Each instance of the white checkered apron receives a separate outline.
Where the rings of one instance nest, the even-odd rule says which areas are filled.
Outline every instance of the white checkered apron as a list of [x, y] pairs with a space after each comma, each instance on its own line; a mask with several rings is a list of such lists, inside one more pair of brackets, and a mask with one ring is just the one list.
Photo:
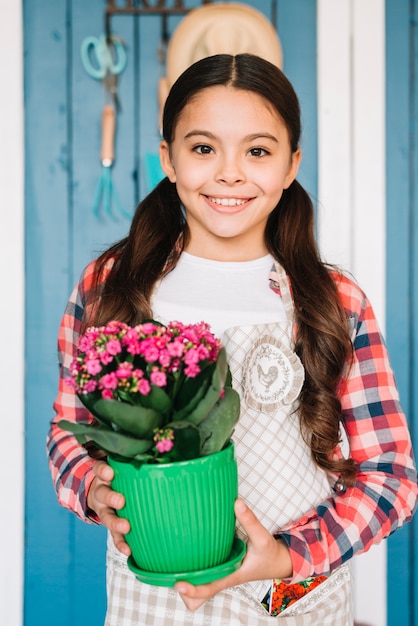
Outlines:
[[[226, 331], [223, 340], [227, 351], [235, 388], [239, 391], [241, 398], [241, 415], [233, 436], [238, 464], [239, 493], [267, 529], [273, 533], [282, 527], [296, 521], [330, 494], [330, 486], [326, 474], [313, 463], [309, 449], [301, 438], [297, 414], [298, 396], [303, 383], [303, 367], [293, 350], [293, 306], [286, 276], [281, 267], [277, 266], [279, 284], [288, 322], [231, 328]], [[351, 583], [349, 566], [342, 566], [323, 583], [289, 607], [277, 617], [270, 616], [261, 603], [272, 581], [259, 581], [232, 588], [218, 594], [195, 612], [188, 612], [177, 592], [169, 588], [155, 587], [138, 582], [127, 567], [125, 558], [118, 553], [109, 538], [107, 560], [107, 578], [108, 608], [105, 626], [184, 626], [265, 626], [276, 623], [285, 626], [351, 626], [353, 622], [351, 604]], [[245, 539], [243, 528], [237, 528], [238, 534]]]

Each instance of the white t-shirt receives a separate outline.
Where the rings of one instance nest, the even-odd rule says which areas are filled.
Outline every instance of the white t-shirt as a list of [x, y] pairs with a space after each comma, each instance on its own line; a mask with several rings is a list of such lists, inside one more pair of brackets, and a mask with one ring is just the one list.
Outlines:
[[269, 287], [269, 273], [275, 261], [270, 254], [256, 260], [240, 262], [228, 262], [216, 261], [199, 257], [183, 252], [175, 268], [159, 282], [155, 290], [152, 301], [153, 315], [155, 319], [165, 324], [174, 319], [187, 324], [204, 321], [210, 324], [212, 332], [220, 338], [225, 330], [232, 327], [282, 321], [286, 319], [282, 299]]

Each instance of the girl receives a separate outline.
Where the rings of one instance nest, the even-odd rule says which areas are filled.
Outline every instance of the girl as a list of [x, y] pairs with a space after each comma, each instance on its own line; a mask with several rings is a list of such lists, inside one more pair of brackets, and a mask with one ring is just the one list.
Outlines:
[[[411, 519], [416, 503], [417, 481], [410, 438], [386, 352], [371, 306], [359, 286], [340, 272], [321, 263], [315, 241], [312, 203], [296, 178], [301, 157], [299, 104], [292, 86], [279, 69], [254, 55], [218, 55], [198, 61], [181, 75], [172, 88], [165, 105], [160, 158], [166, 177], [138, 207], [128, 237], [117, 243], [86, 268], [68, 303], [59, 334], [61, 377], [48, 443], [51, 470], [60, 502], [84, 520], [104, 524], [109, 530], [108, 557], [108, 607], [106, 626], [210, 624], [265, 626], [269, 624], [347, 626], [352, 623], [349, 559], [385, 537]], [[239, 471], [240, 498], [235, 502], [239, 533], [248, 539], [247, 554], [238, 571], [209, 585], [194, 586], [180, 581], [173, 590], [139, 583], [126, 566], [128, 522], [114, 513], [124, 505], [123, 496], [111, 490], [112, 471], [104, 459], [96, 460], [56, 423], [62, 418], [90, 422], [92, 418], [64, 382], [80, 331], [115, 318], [133, 324], [152, 317], [166, 323], [173, 318], [188, 323], [206, 320], [226, 346], [235, 386], [241, 396], [242, 413], [234, 435]], [[340, 426], [346, 433], [350, 453], [342, 455]]]

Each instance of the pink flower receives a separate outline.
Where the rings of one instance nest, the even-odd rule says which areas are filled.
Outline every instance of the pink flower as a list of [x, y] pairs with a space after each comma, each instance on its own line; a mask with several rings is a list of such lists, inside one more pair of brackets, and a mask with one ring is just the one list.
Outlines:
[[103, 389], [116, 389], [118, 384], [118, 380], [116, 374], [113, 372], [110, 373], [105, 375], [101, 377], [100, 382], [100, 387]]
[[113, 392], [109, 389], [103, 389], [101, 393], [102, 398], [105, 399], [114, 399]]
[[169, 372], [175, 372], [179, 370], [181, 366], [181, 360], [177, 358], [174, 360], [173, 360], [169, 368]]
[[159, 387], [164, 387], [167, 383], [167, 378], [165, 373], [156, 369], [151, 372], [150, 378], [151, 382], [151, 383]]
[[114, 335], [119, 333], [120, 332], [124, 333], [125, 332], [129, 329], [128, 325], [122, 322], [116, 320], [112, 320], [104, 327], [103, 331], [105, 335]]
[[132, 363], [126, 362], [119, 364], [118, 369], [117, 367], [116, 374], [117, 378], [121, 379], [125, 379], [130, 377], [132, 374], [133, 367]]
[[87, 373], [93, 376], [97, 374], [102, 370], [102, 366], [100, 362], [97, 358], [93, 359], [86, 359], [85, 366], [86, 364], [86, 369]]
[[174, 357], [181, 357], [183, 353], [184, 349], [184, 345], [183, 344], [180, 340], [176, 339], [174, 341], [168, 344], [167, 349], [169, 354]]
[[119, 354], [122, 350], [121, 343], [117, 340], [109, 340], [106, 345], [106, 351], [111, 355], [115, 355]]
[[188, 365], [184, 370], [185, 375], [189, 377], [189, 378], [193, 378], [197, 376], [200, 372], [201, 370], [198, 365], [191, 363], [193, 364]]
[[157, 441], [156, 446], [157, 450], [161, 453], [168, 452], [173, 448], [174, 444], [172, 440], [168, 439], [163, 439], [159, 441]]
[[150, 322], [149, 323], [145, 323], [139, 326], [143, 334], [148, 335], [153, 335], [156, 331], [158, 332], [160, 328], [164, 332], [164, 328]]
[[159, 362], [162, 367], [167, 367], [170, 365], [171, 361], [171, 357], [167, 349], [163, 349], [160, 351], [159, 358]]
[[92, 337], [89, 335], [84, 335], [86, 336], [81, 336], [78, 343], [78, 347], [81, 352], [88, 352], [93, 347], [94, 343]]
[[97, 381], [93, 379], [90, 379], [84, 384], [83, 389], [85, 393], [91, 393], [95, 391], [97, 387]]
[[202, 345], [199, 345], [197, 348], [198, 356], [200, 361], [202, 361], [208, 359], [210, 355], [210, 351], [209, 350], [206, 346]]
[[105, 365], [107, 365], [113, 361], [113, 356], [109, 353], [107, 351], [103, 351], [99, 353], [100, 359], [101, 362]]
[[184, 358], [185, 363], [189, 365], [198, 363], [200, 359], [199, 358], [199, 353], [197, 349], [191, 348], [193, 349], [188, 350]]
[[150, 383], [146, 379], [142, 378], [139, 382], [138, 385], [138, 389], [139, 393], [146, 396], [150, 393], [151, 389]]
[[132, 338], [130, 338], [125, 344], [127, 347], [127, 352], [132, 355], [140, 354], [141, 350], [141, 347], [139, 342]]
[[173, 448], [174, 444], [173, 440], [174, 438], [174, 431], [169, 428], [164, 429], [155, 431], [154, 440], [156, 443], [156, 448], [160, 453], [169, 452]]
[[143, 354], [144, 357], [147, 362], [152, 363], [158, 360], [159, 355], [159, 351], [158, 350], [155, 346], [151, 345], [151, 346], [147, 347]]
[[137, 329], [133, 328], [129, 328], [126, 333], [123, 339], [123, 343], [128, 343], [132, 341], [137, 342], [139, 338], [139, 335]]

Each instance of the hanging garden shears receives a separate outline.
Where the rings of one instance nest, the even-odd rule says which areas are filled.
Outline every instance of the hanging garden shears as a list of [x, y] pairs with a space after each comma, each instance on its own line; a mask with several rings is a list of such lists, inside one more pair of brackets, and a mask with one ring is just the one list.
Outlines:
[[123, 42], [119, 37], [103, 34], [98, 37], [90, 36], [84, 39], [81, 46], [81, 57], [84, 68], [90, 76], [103, 82], [106, 96], [110, 95], [114, 104], [105, 104], [102, 116], [102, 150], [101, 154], [102, 172], [98, 183], [94, 200], [93, 210], [96, 217], [100, 216], [101, 207], [111, 218], [116, 219], [111, 207], [116, 208], [121, 215], [131, 220], [132, 216], [125, 212], [121, 204], [116, 190], [113, 184], [111, 172], [114, 161], [114, 143], [116, 123], [116, 114], [120, 107], [117, 92], [117, 79], [126, 67], [127, 55]]
[[126, 50], [122, 40], [117, 36], [103, 34], [98, 37], [90, 36], [84, 39], [81, 46], [81, 57], [83, 65], [88, 74], [95, 79], [102, 80], [104, 86], [112, 98], [116, 110], [120, 110], [120, 105], [117, 92], [117, 84], [118, 76], [122, 73], [126, 66], [127, 58]]
[[123, 72], [126, 66], [127, 58], [126, 50], [122, 40], [117, 36], [103, 34], [98, 37], [90, 36], [84, 39], [81, 46], [81, 58], [85, 69], [90, 76], [99, 80], [103, 80], [107, 74], [118, 75]]

